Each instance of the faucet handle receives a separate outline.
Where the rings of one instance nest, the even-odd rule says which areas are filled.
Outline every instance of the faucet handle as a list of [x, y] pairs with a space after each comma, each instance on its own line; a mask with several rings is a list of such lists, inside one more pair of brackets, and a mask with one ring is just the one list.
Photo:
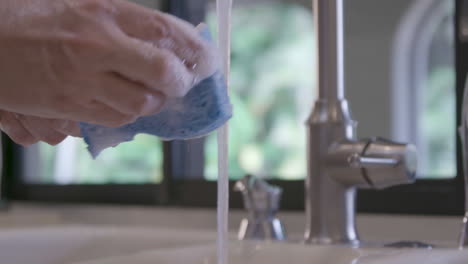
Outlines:
[[417, 162], [417, 154], [415, 146], [411, 144], [403, 144], [381, 138], [373, 138], [367, 139], [367, 143], [364, 148], [361, 155], [360, 160], [361, 163], [359, 167], [362, 169], [363, 176], [369, 181], [371, 186], [378, 189], [381, 189], [400, 184], [410, 183], [414, 182], [416, 176]]
[[265, 181], [249, 175], [248, 175], [235, 183], [234, 190], [242, 193], [245, 207], [248, 212], [248, 217], [243, 219], [240, 226], [238, 236], [239, 240], [251, 239], [274, 240], [285, 240], [286, 237], [284, 227], [280, 220], [276, 216], [279, 207], [282, 191], [282, 189], [278, 187], [270, 185]]
[[357, 185], [361, 187], [368, 187], [381, 189], [400, 184], [406, 184], [414, 182], [416, 174], [417, 162], [417, 157], [416, 148], [411, 144], [403, 144], [380, 138], [373, 138], [356, 141], [345, 141], [332, 145], [328, 156], [329, 169], [333, 177], [338, 177], [342, 183], [352, 185]]
[[244, 200], [244, 205], [247, 210], [253, 212], [263, 212], [272, 214], [276, 213], [279, 208], [280, 201], [282, 192], [282, 189], [278, 187], [270, 185], [265, 181], [261, 179], [252, 176], [252, 175], [248, 175], [235, 183], [234, 190], [242, 193]]

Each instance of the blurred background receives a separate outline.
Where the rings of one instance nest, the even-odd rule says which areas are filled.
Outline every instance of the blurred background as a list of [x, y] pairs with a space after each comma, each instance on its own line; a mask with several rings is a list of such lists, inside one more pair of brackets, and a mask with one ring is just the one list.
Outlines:
[[[398, 141], [415, 143], [418, 150], [418, 180], [414, 185], [400, 186], [383, 191], [362, 190], [358, 192], [358, 209], [365, 212], [458, 214], [462, 211], [463, 203], [462, 177], [457, 149], [457, 93], [463, 91], [463, 79], [456, 79], [455, 1], [425, 0], [346, 0], [345, 5], [345, 78], [346, 94], [354, 120], [358, 121], [358, 136], [362, 138], [377, 135]], [[235, 0], [232, 19], [232, 43], [230, 85], [234, 116], [230, 122], [229, 155], [229, 176], [232, 182], [249, 174], [266, 179], [283, 188], [284, 197], [281, 208], [301, 211], [304, 207], [304, 181], [306, 174], [306, 137], [304, 124], [312, 109], [317, 93], [316, 81], [314, 15], [310, 0]], [[69, 138], [56, 147], [40, 144], [25, 148], [19, 147], [4, 137], [4, 169], [2, 195], [11, 200], [59, 202], [168, 205], [213, 208], [216, 204], [217, 154], [216, 132], [204, 138], [187, 141], [164, 142], [152, 136], [138, 135], [135, 140], [104, 151], [95, 161], [91, 158], [82, 139]], [[176, 15], [194, 24], [207, 23], [216, 38], [215, 0], [141, 0], [134, 2]], [[231, 193], [231, 206], [236, 209], [243, 206], [240, 194]]]
[[[64, 256], [88, 260], [103, 255], [128, 255], [135, 251], [174, 248], [191, 244], [198, 246], [213, 242], [215, 237], [217, 194], [217, 141], [215, 133], [203, 138], [187, 141], [164, 142], [153, 136], [139, 135], [135, 140], [104, 151], [95, 161], [91, 158], [82, 139], [69, 138], [56, 147], [41, 143], [24, 149], [2, 135], [3, 172], [0, 187], [0, 210], [0, 224], [0, 262], [51, 264], [49, 258], [56, 256], [58, 263], [64, 263]], [[462, 0], [345, 0], [345, 90], [354, 120], [358, 121], [358, 136], [362, 138], [377, 135], [398, 141], [415, 143], [418, 150], [418, 178], [415, 183], [382, 190], [358, 190], [356, 223], [364, 241], [435, 241], [436, 245], [454, 247], [464, 209], [463, 172], [456, 128], [458, 123], [468, 67], [468, 43], [462, 43], [457, 37], [455, 4], [460, 5]], [[285, 223], [288, 236], [294, 241], [302, 241], [304, 228], [304, 181], [306, 174], [306, 137], [304, 124], [310, 113], [317, 95], [314, 14], [311, 0], [234, 0], [230, 85], [234, 116], [230, 122], [229, 154], [230, 200], [230, 232], [238, 230], [241, 219], [246, 216], [241, 195], [232, 189], [236, 181], [248, 174], [266, 179], [283, 190], [279, 217]], [[216, 37], [215, 0], [131, 0], [148, 7], [170, 13], [194, 24], [207, 23]]]
[[[420, 156], [419, 178], [450, 178], [456, 176], [455, 131], [455, 70], [454, 66], [453, 1], [445, 1], [430, 7], [406, 0], [383, 1], [365, 0], [348, 0], [346, 7], [346, 77], [347, 94], [355, 120], [359, 121], [358, 131], [360, 136], [382, 135], [393, 139], [417, 143]], [[260, 177], [287, 180], [299, 180], [305, 177], [305, 134], [304, 123], [310, 113], [316, 92], [313, 17], [308, 1], [234, 1], [232, 32], [231, 98], [235, 113], [230, 125], [230, 177], [235, 180], [249, 173]], [[25, 162], [24, 179], [30, 183], [86, 184], [124, 183], [128, 184], [161, 183], [163, 173], [163, 143], [153, 137], [141, 135], [134, 141], [106, 151], [95, 161], [90, 158], [81, 139], [70, 139], [56, 147], [41, 144], [28, 148], [24, 154]], [[216, 137], [212, 134], [201, 143], [185, 148], [203, 168], [186, 173], [188, 178], [216, 179], [217, 166]], [[214, 5], [209, 1], [198, 7], [206, 16], [205, 22], [216, 32]], [[138, 1], [157, 8], [158, 2]], [[431, 23], [424, 23], [424, 17], [432, 15]], [[199, 158], [202, 151], [205, 158]]]

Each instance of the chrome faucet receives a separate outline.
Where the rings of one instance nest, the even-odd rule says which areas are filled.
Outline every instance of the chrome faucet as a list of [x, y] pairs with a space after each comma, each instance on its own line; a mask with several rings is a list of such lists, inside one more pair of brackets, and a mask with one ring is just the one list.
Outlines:
[[356, 133], [357, 124], [352, 118], [344, 95], [343, 0], [313, 0], [314, 8], [317, 50], [318, 87], [319, 93], [312, 113], [306, 124], [308, 136], [308, 174], [305, 184], [306, 225], [305, 238], [307, 243], [330, 244], [340, 243], [355, 245], [359, 244], [359, 237], [355, 225], [355, 196], [356, 188], [374, 188], [378, 189], [400, 184], [410, 183], [414, 181], [416, 168], [416, 151], [413, 145], [401, 144], [377, 138], [361, 140], [357, 140]]

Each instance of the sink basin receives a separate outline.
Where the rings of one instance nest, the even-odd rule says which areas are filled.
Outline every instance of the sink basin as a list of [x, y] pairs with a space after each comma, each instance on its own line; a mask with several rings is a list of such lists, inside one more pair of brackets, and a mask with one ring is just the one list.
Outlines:
[[151, 228], [109, 227], [101, 227], [70, 226], [68, 227], [17, 229], [11, 229], [0, 231], [0, 263], [5, 264], [65, 264], [134, 254], [138, 252], [152, 250], [164, 250], [204, 244], [213, 243], [216, 233], [175, 230], [168, 230]]
[[[151, 228], [113, 227], [65, 226], [50, 228], [37, 228], [0, 231], [0, 263], [5, 264], [152, 264], [172, 264], [176, 263], [191, 264], [216, 264], [215, 232], [159, 229]], [[286, 243], [246, 242], [232, 241], [230, 245], [230, 264], [283, 264], [287, 263], [302, 264], [412, 264], [416, 263], [433, 264], [468, 264], [468, 251], [447, 248], [427, 249], [397, 249], [372, 247], [364, 248], [353, 248], [333, 246], [315, 246]]]
[[[461, 251], [454, 249], [435, 249], [431, 250], [419, 249], [376, 249], [378, 248], [356, 249], [343, 247], [325, 246], [312, 246], [296, 244], [271, 244], [247, 242], [232, 242], [231, 245], [229, 264], [283, 264], [287, 263], [302, 264], [412, 264], [416, 263], [433, 264], [464, 264], [468, 263], [468, 251]], [[206, 245], [204, 246], [196, 246], [174, 249], [158, 250], [143, 252], [129, 256], [101, 259], [89, 262], [77, 263], [75, 264], [152, 264], [156, 263], [161, 264], [171, 264], [175, 263], [194, 264], [216, 264], [215, 255], [215, 245]]]

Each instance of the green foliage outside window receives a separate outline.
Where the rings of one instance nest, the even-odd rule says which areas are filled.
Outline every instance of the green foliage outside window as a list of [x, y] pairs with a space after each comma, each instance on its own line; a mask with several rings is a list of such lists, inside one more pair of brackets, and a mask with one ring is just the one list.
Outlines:
[[[234, 118], [230, 121], [229, 156], [230, 175], [231, 179], [237, 179], [248, 173], [267, 178], [294, 179], [304, 179], [306, 168], [305, 158], [306, 148], [306, 139], [304, 123], [311, 109], [315, 96], [315, 65], [313, 21], [312, 15], [306, 8], [289, 4], [269, 4], [253, 4], [233, 10], [231, 73], [230, 79], [231, 89], [231, 98], [234, 108]], [[76, 139], [76, 156], [74, 176], [71, 183], [82, 184], [129, 183], [159, 183], [162, 178], [162, 166], [163, 154], [160, 141], [154, 137], [140, 134], [135, 141], [104, 151], [97, 160], [92, 160], [82, 140]], [[453, 89], [455, 80], [453, 67], [442, 66], [431, 69], [421, 124], [428, 149], [425, 157], [428, 161], [425, 171], [432, 172], [424, 175], [435, 175], [440, 178], [444, 175], [453, 175], [455, 170], [455, 119], [446, 117], [453, 115], [455, 100]], [[40, 143], [39, 148], [41, 159], [41, 183], [56, 183], [58, 175], [54, 175], [56, 157], [60, 154], [56, 148]], [[215, 132], [207, 138], [205, 148], [205, 178], [211, 180], [217, 179], [217, 145]], [[208, 23], [215, 33], [215, 14], [209, 14]]]
[[[163, 154], [160, 140], [153, 136], [145, 135], [138, 135], [134, 141], [121, 144], [115, 148], [108, 149], [102, 152], [96, 160], [93, 160], [87, 150], [83, 140], [79, 139], [72, 139], [76, 145], [76, 160], [71, 161], [74, 163], [73, 179], [68, 183], [81, 184], [106, 184], [113, 183], [117, 184], [121, 183], [128, 184], [159, 183], [162, 179], [162, 168]], [[54, 170], [54, 166], [56, 166], [56, 156], [62, 154], [59, 149], [40, 142], [39, 147], [42, 163], [41, 176], [40, 183], [56, 183], [61, 175], [55, 175]]]
[[[253, 5], [233, 9], [233, 17], [231, 51], [231, 74], [230, 78], [231, 96], [235, 114], [230, 123], [230, 137], [229, 141], [230, 155], [229, 163], [231, 178], [239, 178], [249, 173], [262, 177], [280, 177], [284, 179], [299, 179], [304, 177], [306, 168], [304, 156], [305, 150], [305, 133], [304, 124], [314, 98], [314, 48], [313, 19], [310, 11], [300, 6], [268, 3]], [[207, 139], [205, 177], [209, 179], [215, 179], [217, 173], [216, 136], [212, 135]], [[207, 21], [212, 27], [212, 32], [215, 32], [215, 17], [212, 13]]]
[[424, 166], [420, 175], [426, 178], [448, 178], [456, 175], [456, 138], [455, 97], [455, 73], [452, 67], [445, 67], [437, 67], [430, 73], [427, 90], [425, 92], [426, 98], [423, 112], [421, 120], [421, 126], [422, 128], [421, 135], [425, 140], [427, 145]]

